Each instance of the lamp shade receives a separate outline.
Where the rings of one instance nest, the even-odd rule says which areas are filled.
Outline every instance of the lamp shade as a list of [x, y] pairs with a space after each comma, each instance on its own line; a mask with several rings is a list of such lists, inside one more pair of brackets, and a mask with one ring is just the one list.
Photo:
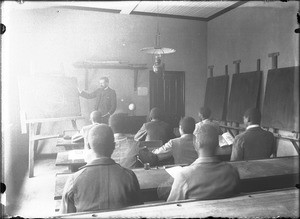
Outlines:
[[146, 48], [142, 48], [140, 51], [150, 54], [158, 55], [169, 54], [175, 53], [176, 51], [175, 49], [169, 48], [153, 47], [144, 47]]

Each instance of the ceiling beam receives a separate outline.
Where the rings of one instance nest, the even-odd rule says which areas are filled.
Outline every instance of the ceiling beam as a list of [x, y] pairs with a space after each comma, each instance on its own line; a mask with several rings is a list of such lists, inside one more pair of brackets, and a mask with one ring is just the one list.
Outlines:
[[206, 21], [209, 21], [226, 13], [244, 4], [248, 2], [249, 1], [240, 1], [236, 2], [235, 4], [233, 4], [230, 6], [214, 14], [207, 18]]
[[140, 1], [129, 1], [125, 4], [127, 5], [120, 11], [120, 14], [129, 14], [139, 5]]
[[182, 19], [194, 20], [203, 21], [207, 21], [207, 19], [202, 17], [198, 17], [186, 16], [178, 15], [164, 14], [160, 14], [148, 12], [132, 11], [131, 14], [134, 15], [150, 16], [157, 17], [173, 18]]

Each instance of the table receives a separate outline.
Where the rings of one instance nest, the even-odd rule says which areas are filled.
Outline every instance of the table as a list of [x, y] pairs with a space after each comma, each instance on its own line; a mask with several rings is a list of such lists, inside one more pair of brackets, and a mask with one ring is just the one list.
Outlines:
[[261, 218], [286, 217], [297, 218], [299, 215], [299, 190], [295, 189], [287, 189], [283, 190], [279, 190], [256, 193], [241, 195], [236, 197], [224, 199], [201, 201], [189, 200], [177, 202], [172, 202], [160, 204], [141, 205], [137, 206], [129, 207], [117, 210], [92, 212], [88, 213], [79, 213], [57, 216], [57, 218], [71, 219], [72, 218], [142, 218], [192, 218], [205, 218], [210, 216], [215, 217], [225, 217], [234, 218], [249, 217], [253, 218], [257, 217]]
[[[58, 151], [55, 165], [58, 166], [68, 166], [70, 171], [75, 173], [78, 169], [78, 168], [86, 164], [86, 161], [84, 160], [83, 153], [81, 158], [71, 160], [70, 158], [69, 160], [69, 155], [70, 151], [65, 151], [63, 152], [59, 152]], [[223, 147], [218, 147], [216, 154], [222, 161], [229, 161], [231, 153], [231, 146], [225, 146]], [[158, 147], [156, 144], [161, 141], [153, 141], [149, 142], [141, 142], [141, 146], [145, 145], [144, 144], [148, 146], [149, 150], [150, 150], [154, 149]], [[60, 145], [67, 145], [69, 141], [63, 140], [65, 141], [61, 141]], [[71, 146], [75, 143], [70, 143]], [[81, 150], [76, 150], [79, 151]]]
[[[241, 188], [242, 192], [248, 192], [261, 191], [269, 189], [277, 189], [281, 188], [294, 187], [296, 183], [299, 183], [299, 156], [294, 156], [290, 157], [284, 157], [267, 159], [246, 161], [241, 161], [229, 162], [237, 168], [240, 174], [241, 182]], [[142, 191], [145, 195], [153, 194], [150, 198], [143, 201], [152, 201], [156, 194], [156, 190], [159, 185], [167, 180], [170, 176], [165, 169], [161, 168], [158, 169], [154, 168], [147, 170], [141, 169], [132, 169], [136, 175]], [[70, 174], [60, 174], [62, 175], [57, 175], [56, 182], [54, 199], [61, 199], [64, 185], [69, 175]]]
[[56, 146], [59, 147], [64, 147], [66, 149], [83, 149], [84, 147], [84, 142], [80, 142], [76, 143], [72, 142], [72, 140], [70, 139], [58, 138], [57, 141]]

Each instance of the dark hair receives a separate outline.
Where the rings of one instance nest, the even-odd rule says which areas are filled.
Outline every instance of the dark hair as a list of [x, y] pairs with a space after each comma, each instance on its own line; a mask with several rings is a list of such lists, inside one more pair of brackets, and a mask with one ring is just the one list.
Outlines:
[[196, 134], [195, 150], [199, 150], [199, 148], [205, 149], [211, 153], [211, 155], [214, 155], [217, 147], [219, 143], [218, 140], [218, 132], [216, 128], [211, 124], [203, 124], [199, 129], [199, 130]]
[[204, 119], [205, 119], [209, 118], [211, 114], [211, 110], [207, 107], [201, 107], [199, 111], [199, 112], [202, 116]]
[[123, 113], [116, 113], [118, 114], [113, 114], [109, 119], [109, 125], [112, 129], [114, 133], [126, 133], [127, 123], [127, 115]]
[[104, 76], [100, 78], [99, 81], [102, 80], [103, 80], [107, 83], [109, 83], [109, 81], [108, 77]]
[[110, 157], [113, 152], [115, 148], [114, 137], [112, 129], [107, 125], [105, 124], [98, 124], [91, 128], [88, 134], [88, 143], [93, 150], [97, 155], [103, 156]]
[[90, 114], [90, 118], [92, 122], [97, 123], [102, 123], [102, 113], [99, 111], [94, 111]]
[[180, 120], [180, 124], [179, 124], [181, 127], [182, 131], [186, 134], [192, 134], [194, 132], [195, 126], [195, 122], [194, 118], [190, 117], [185, 117]]
[[154, 108], [152, 108], [149, 115], [150, 119], [161, 119], [162, 115], [162, 113], [160, 109], [156, 107]]
[[244, 117], [248, 118], [249, 122], [251, 122], [253, 124], [260, 124], [261, 119], [261, 115], [260, 111], [256, 108], [252, 108], [248, 109], [244, 114]]

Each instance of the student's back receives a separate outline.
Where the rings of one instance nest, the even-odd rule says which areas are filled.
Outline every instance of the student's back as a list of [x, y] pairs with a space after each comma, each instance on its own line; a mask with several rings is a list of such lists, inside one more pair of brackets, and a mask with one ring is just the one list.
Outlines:
[[210, 158], [208, 159], [197, 159], [194, 163], [187, 167], [183, 167], [182, 171], [178, 174], [173, 184], [174, 188], [186, 188], [179, 192], [171, 192], [168, 201], [180, 200], [189, 199], [199, 199], [203, 200], [208, 199], [216, 199], [229, 197], [238, 193], [239, 189], [239, 184], [240, 180], [238, 171], [232, 166], [224, 162], [221, 162], [214, 158]]
[[91, 161], [92, 162], [85, 166], [81, 170], [77, 172], [70, 178], [66, 188], [68, 191], [67, 195], [73, 197], [76, 210], [71, 212], [96, 211], [96, 210], [113, 209], [133, 205], [140, 204], [139, 197], [139, 184], [135, 175], [132, 171], [124, 168], [117, 164], [110, 158], [102, 158]]
[[249, 129], [242, 133], [236, 136], [232, 147], [232, 152], [231, 159], [232, 161], [239, 160], [246, 160], [265, 159], [270, 158], [270, 156], [274, 153], [276, 149], [276, 145], [274, 137], [272, 133], [264, 130], [259, 127], [255, 127]]

